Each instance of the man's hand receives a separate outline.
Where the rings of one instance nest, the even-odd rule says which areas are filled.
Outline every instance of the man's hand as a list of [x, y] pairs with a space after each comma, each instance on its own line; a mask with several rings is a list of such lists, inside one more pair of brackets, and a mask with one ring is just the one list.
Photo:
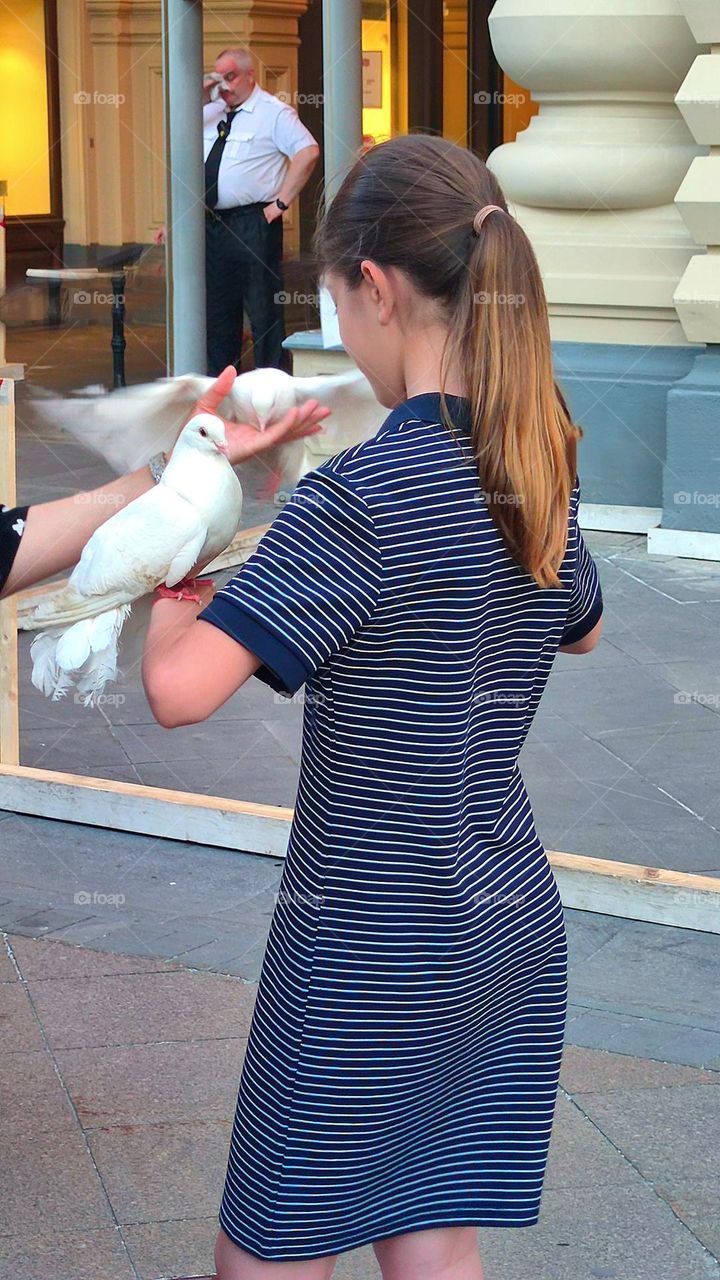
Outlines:
[[267, 222], [270, 223], [274, 222], [278, 218], [282, 218], [283, 212], [273, 200], [272, 202], [263, 206], [263, 214]]
[[[261, 431], [251, 424], [231, 422], [223, 418], [229, 450], [228, 457], [232, 465], [236, 465], [282, 444], [314, 435], [323, 430], [321, 423], [331, 412], [329, 407], [321, 405], [313, 399], [294, 407], [275, 423]], [[212, 413], [222, 418], [218, 411], [219, 406], [231, 391], [237, 374], [232, 364], [222, 372], [205, 394], [198, 400], [189, 417], [204, 412]]]

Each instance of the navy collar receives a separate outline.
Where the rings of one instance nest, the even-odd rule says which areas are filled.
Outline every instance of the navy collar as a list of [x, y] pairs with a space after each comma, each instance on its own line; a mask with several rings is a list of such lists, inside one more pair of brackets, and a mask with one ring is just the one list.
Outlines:
[[[441, 393], [437, 391], [420, 393], [407, 398], [392, 409], [377, 431], [376, 436], [380, 435], [405, 422], [418, 419], [429, 424], [442, 424]], [[471, 429], [470, 402], [466, 397], [446, 393], [445, 397], [452, 421], [459, 432], [469, 434]]]

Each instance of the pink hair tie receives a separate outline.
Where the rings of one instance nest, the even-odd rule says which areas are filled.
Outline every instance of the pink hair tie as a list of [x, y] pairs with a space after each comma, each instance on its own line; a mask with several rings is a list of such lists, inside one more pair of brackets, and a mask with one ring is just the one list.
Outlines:
[[486, 217], [494, 210], [504, 212], [501, 206], [493, 204], [487, 204], [478, 210], [473, 220], [472, 228], [475, 235], [479, 235], [483, 223]]

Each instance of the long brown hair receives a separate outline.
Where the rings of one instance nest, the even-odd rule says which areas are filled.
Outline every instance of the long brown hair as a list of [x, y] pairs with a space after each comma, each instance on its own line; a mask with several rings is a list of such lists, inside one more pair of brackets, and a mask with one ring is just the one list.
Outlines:
[[[562, 585], [557, 572], [566, 548], [570, 494], [575, 480], [577, 440], [582, 436], [554, 379], [547, 303], [537, 259], [525, 231], [509, 212], [497, 179], [477, 155], [439, 137], [412, 133], [373, 146], [354, 165], [316, 227], [314, 249], [320, 271], [330, 270], [355, 289], [361, 282], [360, 264], [364, 258], [403, 271], [421, 294], [437, 301], [448, 330], [441, 361], [441, 392], [451, 363], [466, 372], [466, 394], [472, 408], [472, 447], [487, 506], [510, 554], [542, 587]], [[477, 234], [472, 223], [480, 207], [490, 202], [502, 208], [487, 214]], [[444, 423], [453, 430], [445, 395], [441, 396]]]

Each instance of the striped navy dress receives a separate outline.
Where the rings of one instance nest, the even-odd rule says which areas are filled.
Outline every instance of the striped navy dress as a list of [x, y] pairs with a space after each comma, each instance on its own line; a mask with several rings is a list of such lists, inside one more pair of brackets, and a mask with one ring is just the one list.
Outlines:
[[597, 573], [577, 525], [578, 482], [572, 496], [561, 589], [542, 589], [509, 557], [486, 507], [470, 450], [468, 401], [448, 396], [457, 435], [440, 424], [439, 392], [413, 396], [391, 412], [373, 438], [349, 448], [304, 476], [248, 561], [200, 614], [262, 658], [256, 676], [287, 697], [305, 685], [301, 768], [293, 824], [267, 944], [241, 1079], [220, 1218], [227, 1236], [261, 1259], [306, 1259], [338, 1253], [399, 1232], [462, 1224], [521, 1227], [537, 1223], [556, 1097], [566, 1012], [566, 937], [558, 888], [535, 824], [517, 762], [559, 645], [582, 637], [603, 612]]

